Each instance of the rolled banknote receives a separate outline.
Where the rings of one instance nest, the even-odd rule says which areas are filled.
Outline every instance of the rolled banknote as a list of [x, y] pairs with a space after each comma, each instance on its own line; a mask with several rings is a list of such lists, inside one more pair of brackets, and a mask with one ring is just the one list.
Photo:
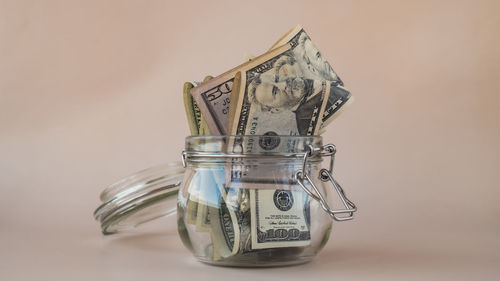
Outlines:
[[187, 119], [191, 135], [195, 136], [200, 134], [200, 128], [203, 121], [201, 113], [196, 103], [190, 94], [190, 90], [194, 87], [200, 83], [194, 82], [185, 82], [183, 88], [183, 95], [184, 103], [186, 114]]
[[228, 204], [227, 191], [224, 186], [225, 180], [224, 164], [217, 167], [213, 167], [209, 170], [201, 170], [197, 172], [203, 176], [203, 187], [200, 191], [200, 196], [198, 202], [198, 208], [196, 222], [196, 231], [210, 232], [210, 236], [213, 244], [213, 256], [215, 260], [230, 257], [238, 252], [240, 241], [240, 230], [234, 208], [231, 204]]
[[[196, 103], [193, 99], [189, 91], [194, 87], [202, 83], [199, 82], [184, 82], [183, 95], [184, 102], [188, 123], [190, 130], [192, 136], [203, 135], [209, 135], [210, 133], [207, 125]], [[190, 193], [187, 203], [187, 220], [188, 224], [196, 224], [198, 208], [199, 208], [198, 203], [200, 195], [200, 188], [201, 184], [194, 184], [190, 186], [189, 195]], [[203, 81], [203, 83], [213, 78], [212, 76], [206, 76]], [[198, 177], [201, 175], [197, 175]], [[197, 228], [201, 229], [200, 227]]]

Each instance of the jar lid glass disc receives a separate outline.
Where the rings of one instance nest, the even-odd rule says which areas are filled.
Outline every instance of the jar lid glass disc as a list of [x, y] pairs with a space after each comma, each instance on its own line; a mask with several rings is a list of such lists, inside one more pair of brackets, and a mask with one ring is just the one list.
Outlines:
[[159, 217], [174, 213], [176, 210], [177, 193], [182, 181], [184, 169], [180, 163], [176, 162], [149, 168], [136, 173], [120, 180], [106, 188], [101, 194], [100, 198], [103, 203], [95, 210], [94, 215], [95, 219], [100, 221], [103, 234], [110, 234], [129, 229], [134, 228], [138, 225]]

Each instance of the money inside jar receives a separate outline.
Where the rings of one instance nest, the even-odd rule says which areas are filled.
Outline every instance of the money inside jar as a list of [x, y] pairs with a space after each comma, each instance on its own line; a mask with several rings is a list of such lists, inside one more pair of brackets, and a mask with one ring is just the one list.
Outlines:
[[[281, 143], [273, 136], [317, 136], [325, 132], [327, 127], [353, 99], [341, 80], [301, 26], [296, 26], [284, 35], [264, 54], [249, 58], [241, 64], [215, 77], [206, 76], [203, 82], [185, 82], [183, 94], [189, 128], [192, 136], [215, 135], [250, 136], [270, 136], [257, 139], [250, 138], [240, 143], [231, 138], [224, 144], [228, 153], [251, 154], [296, 151], [301, 143]], [[250, 162], [233, 161], [219, 164], [216, 168], [201, 169], [192, 176], [186, 200], [185, 226], [198, 234], [211, 240], [206, 249], [199, 250], [209, 252], [213, 260], [272, 260], [278, 257], [299, 255], [311, 242], [311, 227], [310, 198], [304, 190], [293, 188], [289, 181], [276, 181], [276, 175], [260, 163], [254, 165]]]

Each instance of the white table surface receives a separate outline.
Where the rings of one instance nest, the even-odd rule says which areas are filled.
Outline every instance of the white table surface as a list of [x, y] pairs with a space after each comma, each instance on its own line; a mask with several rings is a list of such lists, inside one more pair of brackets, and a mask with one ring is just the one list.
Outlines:
[[[255, 278], [262, 280], [410, 280], [497, 280], [499, 274], [500, 248], [497, 233], [468, 233], [452, 229], [440, 232], [429, 232], [405, 230], [397, 232], [369, 231], [358, 222], [335, 225], [331, 240], [313, 262], [299, 266], [257, 269], [215, 267], [198, 262], [182, 244], [177, 235], [174, 217], [161, 219], [129, 234], [106, 236], [100, 235], [97, 223], [91, 221], [89, 212], [81, 212], [82, 217], [71, 216], [74, 212], [67, 213], [56, 225], [56, 218], [47, 218], [23, 227], [18, 226], [6, 231], [2, 230], [2, 254], [1, 273], [3, 280], [142, 280], [229, 280], [240, 279], [247, 280]], [[44, 204], [58, 204], [58, 202], [45, 201]]]

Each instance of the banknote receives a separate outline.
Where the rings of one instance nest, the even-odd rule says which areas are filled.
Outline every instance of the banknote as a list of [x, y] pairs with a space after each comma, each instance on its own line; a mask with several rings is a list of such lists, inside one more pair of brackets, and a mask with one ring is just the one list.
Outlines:
[[321, 123], [321, 117], [325, 108], [331, 87], [331, 82], [325, 80], [304, 78], [303, 68], [297, 62], [292, 44], [286, 44], [255, 59], [240, 68], [240, 74], [236, 75], [237, 82], [235, 89], [231, 111], [231, 134], [236, 135], [317, 135]]
[[[241, 68], [263, 56], [268, 56], [276, 50], [273, 50], [268, 52], [226, 72], [212, 79], [211, 80], [191, 89], [191, 94], [198, 105], [207, 123], [212, 135], [229, 135], [228, 117], [232, 90], [233, 87], [234, 77]], [[288, 48], [287, 46], [283, 46], [283, 48], [279, 47], [277, 51]]]
[[[282, 114], [289, 114], [282, 105], [274, 113], [267, 113], [250, 110], [248, 115], [255, 114], [250, 126], [253, 126], [253, 132], [243, 132], [241, 138], [235, 137], [229, 142], [228, 147], [232, 153], [269, 154], [278, 152], [283, 153], [297, 153], [304, 152], [307, 145], [313, 143], [313, 138], [305, 138], [297, 139], [280, 137], [279, 134], [298, 135], [313, 135], [319, 127], [313, 120], [319, 120], [321, 110], [326, 103], [324, 99], [328, 96], [329, 84], [325, 81], [317, 81], [311, 80], [306, 82], [308, 87], [309, 106], [303, 108], [297, 123], [286, 123], [286, 117]], [[257, 221], [247, 222], [244, 218], [255, 218], [262, 212], [274, 210], [258, 208], [254, 199], [250, 199], [250, 208], [252, 215], [247, 215], [243, 212], [236, 211], [236, 215], [239, 219], [240, 233], [240, 244], [239, 255], [244, 255], [254, 253], [256, 249], [280, 248], [305, 246], [310, 242], [309, 227], [306, 218], [309, 214], [309, 208], [304, 207], [299, 210], [305, 210], [300, 216], [296, 216], [288, 223], [294, 223], [301, 226], [299, 236], [291, 236], [297, 234], [294, 228], [285, 228], [291, 233], [278, 241], [276, 237], [271, 238], [273, 229], [268, 229], [266, 240], [256, 240], [257, 235], [264, 235], [256, 233]], [[241, 190], [246, 190], [249, 195], [255, 197], [255, 194], [261, 192], [252, 189], [254, 185], [269, 186], [273, 192], [277, 189], [285, 189], [293, 183], [295, 169], [290, 169], [288, 176], [286, 171], [278, 178], [273, 170], [265, 168], [274, 164], [275, 159], [264, 160], [260, 159], [258, 165], [249, 160], [238, 162], [239, 158], [234, 158], [229, 169], [231, 173], [230, 181], [233, 186], [239, 182]], [[241, 78], [241, 72], [235, 76], [236, 85], [233, 89], [233, 97], [238, 99], [239, 94], [246, 94], [237, 87], [244, 84], [238, 83]], [[272, 197], [267, 189], [261, 193], [261, 197]], [[285, 232], [284, 228], [276, 228], [276, 234]], [[263, 74], [262, 79], [264, 84], [270, 78]], [[302, 194], [298, 194], [297, 198], [307, 198]], [[258, 118], [262, 118], [262, 124], [257, 123]], [[268, 221], [259, 221], [262, 225]], [[316, 118], [312, 115], [317, 111]], [[293, 118], [294, 122], [297, 122], [297, 118]], [[275, 216], [280, 214], [271, 214]]]
[[187, 197], [186, 209], [187, 223], [190, 224], [195, 225], [196, 223], [198, 207], [199, 196], [199, 192], [201, 184], [201, 174], [197, 173], [192, 173], [187, 175], [189, 176], [184, 182], [191, 184], [187, 188], [188, 192]]
[[234, 182], [230, 187], [227, 192], [226, 200], [227, 204], [231, 206], [234, 211], [235, 216], [239, 233], [239, 237], [238, 254], [243, 254], [252, 251], [251, 247], [251, 243], [250, 210], [250, 199], [249, 190], [243, 188], [238, 182]]
[[220, 205], [221, 194], [219, 189], [215, 184], [213, 175], [211, 171], [206, 169], [201, 169], [197, 171], [201, 179], [200, 182], [202, 183], [198, 192], [198, 206], [196, 218], [196, 231], [201, 232], [207, 232], [211, 231], [212, 224], [211, 220], [212, 216], [209, 212], [213, 209]]
[[223, 198], [221, 198], [221, 202], [219, 208], [208, 207], [211, 224], [211, 234], [214, 252], [214, 258], [216, 260], [229, 257], [237, 253], [239, 248], [240, 231], [235, 212], [225, 202]]
[[[202, 121], [200, 125], [199, 134], [200, 135], [210, 135], [211, 133], [207, 123], [203, 115], [202, 116]], [[203, 79], [203, 83], [204, 83], [212, 79], [214, 77], [209, 75]], [[193, 100], [194, 104], [195, 103], [199, 111], [199, 108], [196, 102]], [[197, 86], [201, 84], [196, 85]], [[191, 97], [192, 99], [192, 94]], [[200, 113], [201, 115], [201, 110]], [[189, 93], [190, 95], [190, 92]]]
[[250, 190], [251, 213], [251, 227], [252, 249], [272, 248], [305, 246], [310, 244], [310, 220], [309, 197], [303, 190], [290, 188], [290, 186], [282, 185], [277, 189], [271, 185], [267, 187], [260, 185], [258, 188]]
[[[322, 79], [304, 78], [303, 72], [295, 58], [291, 43], [269, 52], [267, 56], [256, 58], [246, 65], [235, 75], [230, 112], [231, 135], [246, 135], [239, 143], [237, 138], [230, 142], [229, 147], [245, 153], [298, 152], [305, 147], [304, 144], [293, 143], [293, 139], [280, 137], [280, 135], [315, 135], [319, 132], [321, 120], [333, 82]], [[264, 160], [260, 160], [259, 165], [252, 165], [248, 163], [232, 163], [232, 181], [239, 180], [244, 188], [249, 190], [250, 199], [251, 221], [250, 227], [251, 249], [260, 249], [307, 246], [310, 242], [309, 221], [308, 195], [299, 190], [289, 191], [293, 181], [295, 169], [290, 169], [290, 174], [278, 177], [269, 170]], [[296, 200], [295, 205], [291, 204], [289, 209], [278, 209], [267, 206], [272, 202], [285, 204], [285, 199]]]
[[[218, 134], [227, 135], [230, 130], [228, 128], [232, 121], [229, 118], [228, 113], [232, 97], [232, 90], [235, 75], [243, 67], [251, 63], [255, 60], [263, 56], [269, 56], [268, 53], [287, 45], [291, 45], [292, 52], [298, 66], [302, 71], [303, 78], [317, 80], [326, 80], [334, 82], [333, 84], [336, 88], [332, 91], [339, 92], [348, 92], [343, 86], [343, 82], [333, 70], [330, 65], [321, 55], [318, 49], [315, 47], [310, 38], [301, 26], [296, 26], [286, 34], [272, 46], [271, 50], [266, 53], [224, 73], [218, 76], [210, 83], [206, 83], [194, 88], [191, 92], [200, 109], [205, 117], [212, 134]], [[337, 100], [329, 99], [321, 120], [323, 127], [330, 123], [341, 111]], [[340, 101], [343, 103], [348, 103], [349, 99]]]
[[[184, 102], [188, 123], [190, 130], [192, 136], [203, 135], [209, 135], [210, 133], [207, 125], [196, 103], [191, 96], [190, 91], [192, 88], [201, 84], [200, 82], [185, 82], [183, 89], [183, 96]], [[190, 196], [187, 202], [187, 222], [190, 224], [196, 224], [197, 213], [198, 207], [199, 189], [202, 184], [193, 184], [190, 188], [189, 192]], [[212, 76], [206, 76], [203, 81], [203, 83], [213, 78]]]
[[[200, 111], [196, 103], [190, 94], [190, 89], [202, 83], [196, 82], [185, 82], [183, 88], [183, 97], [187, 120], [191, 135], [194, 136], [200, 135], [200, 133], [203, 129], [204, 121]], [[188, 224], [195, 224], [196, 220], [198, 205], [198, 198], [199, 184], [192, 184], [189, 188], [189, 197], [187, 201], [187, 220]]]
[[[232, 119], [231, 135], [267, 135], [271, 136], [284, 135], [317, 135], [321, 124], [321, 116], [324, 111], [328, 97], [331, 92], [331, 82], [322, 80], [303, 79], [299, 76], [294, 77], [276, 76], [271, 74], [279, 67], [274, 64], [281, 59], [276, 57], [262, 64], [270, 64], [269, 70], [261, 71], [260, 65], [245, 72], [242, 71], [240, 86], [234, 105], [234, 115]], [[271, 143], [267, 148], [265, 143], [259, 143], [263, 149], [274, 149]], [[250, 152], [254, 146], [246, 146], [245, 151]], [[281, 68], [286, 67], [282, 64]]]
[[214, 259], [226, 258], [233, 255], [238, 252], [240, 238], [240, 230], [237, 218], [235, 213], [234, 206], [228, 203], [227, 195], [228, 189], [224, 186], [225, 180], [224, 164], [217, 167], [213, 167], [209, 170], [202, 170], [198, 171], [203, 179], [203, 187], [200, 191], [196, 221], [196, 231], [203, 232], [210, 232], [213, 245], [213, 251]]
[[[224, 202], [225, 193], [223, 189], [223, 183], [224, 177], [221, 178], [221, 170], [213, 167], [210, 169], [199, 169], [191, 183], [189, 190], [189, 198], [187, 202], [187, 220], [188, 224], [194, 224], [196, 232], [209, 232], [213, 244], [212, 248], [213, 254], [213, 258], [217, 260], [234, 255], [238, 250], [240, 233], [234, 210]], [[185, 83], [184, 96], [188, 117], [192, 134], [204, 135], [208, 135], [210, 132], [196, 106], [196, 102], [192, 100], [192, 96], [188, 92], [189, 98], [186, 97], [186, 89], [191, 90], [193, 83]], [[208, 76], [203, 80], [206, 82], [213, 78]], [[212, 144], [208, 143], [205, 145], [209, 146]]]
[[197, 85], [201, 83], [193, 82], [185, 82], [183, 88], [183, 96], [185, 109], [190, 132], [192, 136], [200, 135], [200, 128], [204, 121], [198, 106], [190, 94], [190, 90]]
[[[185, 82], [183, 88], [183, 97], [186, 114], [191, 135], [193, 136], [202, 135], [209, 135], [210, 133], [208, 126], [205, 121], [197, 104], [193, 99], [192, 95], [190, 93], [191, 89], [201, 84], [200, 82]], [[212, 76], [206, 76], [202, 82], [205, 82], [213, 78]]]
[[[301, 166], [290, 163], [288, 167], [281, 170], [278, 177], [275, 170], [268, 167], [274, 167], [279, 160], [272, 158], [259, 158], [258, 160], [233, 158], [230, 165], [226, 165], [231, 171], [229, 184], [230, 188], [227, 193], [226, 202], [229, 202], [234, 209], [238, 224], [240, 236], [240, 243], [238, 251], [239, 256], [256, 254], [264, 249], [279, 248], [301, 247], [309, 244], [309, 203], [307, 194], [295, 190], [293, 191], [296, 202], [300, 202], [302, 213], [291, 218], [287, 217], [289, 223], [299, 225], [300, 232], [298, 237], [292, 236], [297, 234], [294, 228], [275, 228], [276, 232], [269, 232], [275, 229], [266, 229], [267, 239], [256, 240], [257, 235], [263, 236], [255, 230], [261, 225], [274, 223], [268, 220], [256, 221], [251, 219], [258, 218], [260, 214], [269, 214], [273, 219], [279, 215], [279, 211], [275, 213], [276, 209], [265, 209], [262, 204], [257, 205], [255, 199], [256, 193], [265, 198], [259, 202], [269, 204], [267, 198], [273, 198], [275, 190], [288, 190], [297, 185], [294, 179], [295, 173]], [[253, 136], [234, 136], [232, 151], [243, 154], [248, 153], [261, 155], [278, 153], [297, 153], [306, 152], [308, 145], [318, 146], [317, 139], [312, 138], [291, 138], [280, 136]], [[278, 242], [273, 235], [283, 234], [286, 229], [291, 235], [283, 236]]]
[[[292, 51], [296, 59], [297, 63], [301, 64], [302, 74], [304, 78], [315, 79], [321, 79], [335, 82], [331, 84], [336, 95], [331, 95], [327, 103], [325, 112], [322, 117], [322, 127], [324, 127], [334, 120], [341, 112], [338, 102], [339, 102], [335, 97], [339, 95], [350, 96], [349, 91], [345, 88], [343, 83], [339, 76], [337, 75], [328, 62], [322, 55], [318, 49], [313, 43], [311, 39], [305, 31], [300, 25], [297, 25], [280, 38], [270, 49], [273, 49], [286, 44], [291, 44], [295, 46]], [[341, 101], [345, 104], [348, 100]], [[352, 99], [348, 101], [352, 104]]]

